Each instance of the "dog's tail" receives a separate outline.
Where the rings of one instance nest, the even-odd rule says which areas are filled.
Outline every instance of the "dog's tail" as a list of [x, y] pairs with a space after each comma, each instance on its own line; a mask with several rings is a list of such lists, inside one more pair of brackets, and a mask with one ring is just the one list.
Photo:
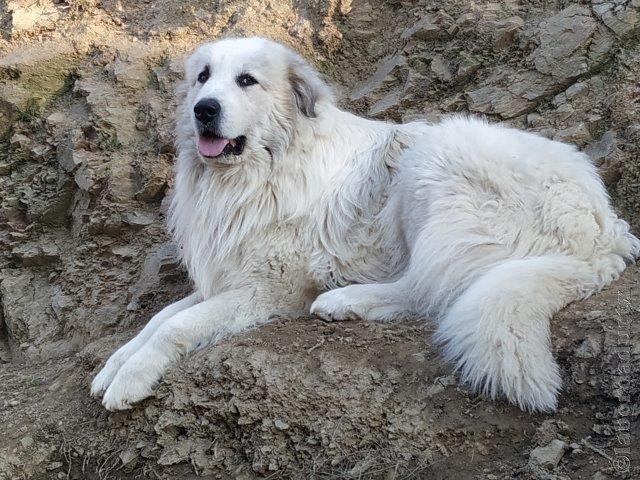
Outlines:
[[[490, 397], [503, 396], [523, 409], [533, 411], [550, 411], [556, 408], [557, 394], [562, 385], [559, 369], [551, 353], [549, 333], [549, 321], [553, 315], [570, 302], [586, 297], [601, 287], [592, 263], [563, 255], [545, 255], [501, 262], [476, 279], [451, 305], [440, 319], [435, 339], [444, 344], [444, 355], [447, 360], [454, 362], [462, 380]], [[616, 271], [621, 267], [612, 265]]]

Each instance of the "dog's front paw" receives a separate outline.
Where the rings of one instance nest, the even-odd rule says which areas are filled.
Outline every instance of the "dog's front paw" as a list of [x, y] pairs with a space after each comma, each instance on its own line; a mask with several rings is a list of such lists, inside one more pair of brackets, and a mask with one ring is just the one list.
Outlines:
[[112, 382], [122, 364], [123, 363], [114, 358], [114, 354], [107, 362], [97, 375], [94, 378], [91, 384], [91, 395], [96, 398], [101, 396], [107, 389]]
[[357, 310], [357, 305], [350, 301], [349, 297], [345, 295], [341, 289], [336, 289], [321, 294], [313, 303], [310, 310], [310, 313], [319, 317], [325, 321], [337, 321], [356, 320], [362, 317]]
[[134, 356], [121, 367], [106, 390], [103, 397], [102, 404], [109, 411], [128, 409], [135, 403], [140, 401], [152, 395], [154, 388], [160, 377], [160, 372], [157, 372], [156, 366], [136, 362]]

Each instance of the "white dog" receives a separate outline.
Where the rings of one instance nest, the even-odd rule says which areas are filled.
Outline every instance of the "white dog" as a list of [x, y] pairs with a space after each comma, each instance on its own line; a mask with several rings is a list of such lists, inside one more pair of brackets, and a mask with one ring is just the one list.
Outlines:
[[437, 125], [414, 123], [398, 125], [361, 118], [336, 108], [331, 90], [301, 57], [282, 45], [260, 38], [222, 40], [201, 46], [186, 62], [183, 102], [177, 127], [177, 176], [169, 223], [195, 287], [194, 294], [160, 311], [137, 336], [114, 353], [92, 383], [92, 394], [102, 396], [106, 409], [123, 409], [148, 396], [168, 366], [186, 352], [266, 322], [275, 314], [295, 316], [310, 312], [326, 320], [362, 319], [383, 322], [418, 315], [437, 320], [437, 340], [442, 343], [445, 358], [454, 363], [463, 381], [491, 397], [502, 396], [525, 410], [554, 410], [562, 380], [549, 346], [549, 318], [570, 302], [587, 297], [611, 282], [639, 255], [640, 243], [611, 209], [605, 188], [587, 157], [570, 146], [472, 118], [454, 118]]

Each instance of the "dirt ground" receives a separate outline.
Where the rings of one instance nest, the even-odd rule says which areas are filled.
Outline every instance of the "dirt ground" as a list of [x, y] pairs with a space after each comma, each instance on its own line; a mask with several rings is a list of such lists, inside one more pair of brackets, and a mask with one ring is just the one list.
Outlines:
[[529, 1], [271, 0], [0, 0], [0, 464], [0, 479], [269, 478], [324, 479], [640, 479], [640, 268], [632, 265], [610, 288], [559, 313], [553, 321], [553, 345], [565, 379], [558, 412], [529, 415], [506, 403], [482, 398], [461, 387], [430, 341], [431, 325], [407, 322], [381, 326], [356, 321], [330, 325], [313, 318], [285, 319], [189, 356], [170, 369], [154, 396], [130, 411], [109, 414], [88, 393], [89, 381], [111, 352], [141, 327], [156, 310], [189, 292], [189, 283], [165, 231], [164, 216], [172, 184], [174, 87], [181, 76], [183, 57], [204, 40], [233, 35], [263, 35], [283, 41], [302, 52], [335, 85], [344, 107], [375, 118], [397, 121], [471, 112], [581, 146], [599, 167], [618, 211], [640, 232], [640, 0]]

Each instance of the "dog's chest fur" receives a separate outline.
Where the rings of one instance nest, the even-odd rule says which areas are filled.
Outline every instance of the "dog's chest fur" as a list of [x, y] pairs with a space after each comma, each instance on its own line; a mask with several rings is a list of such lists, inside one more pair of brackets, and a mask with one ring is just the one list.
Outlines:
[[280, 291], [284, 288], [299, 295], [301, 290], [312, 288], [318, 290], [356, 282], [367, 282], [388, 279], [399, 269], [405, 257], [397, 231], [381, 228], [382, 224], [394, 224], [384, 217], [394, 214], [387, 200], [394, 178], [388, 159], [397, 154], [393, 137], [387, 138], [352, 165], [341, 165], [339, 172], [315, 155], [313, 165], [301, 164], [298, 170], [285, 170], [265, 181], [259, 172], [242, 171], [240, 167], [234, 172], [221, 172], [188, 159], [179, 160], [175, 191], [170, 217], [170, 223], [176, 240], [182, 248], [182, 257], [197, 288], [206, 297], [244, 285], [271, 283]]

